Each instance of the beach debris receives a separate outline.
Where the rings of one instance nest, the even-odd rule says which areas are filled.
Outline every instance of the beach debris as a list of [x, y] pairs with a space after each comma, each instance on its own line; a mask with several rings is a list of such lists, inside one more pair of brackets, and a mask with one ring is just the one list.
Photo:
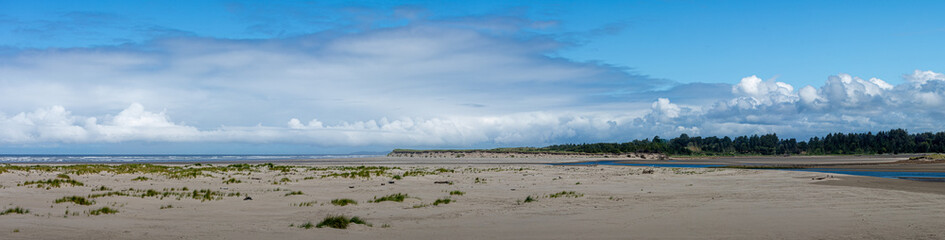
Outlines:
[[509, 190], [514, 191], [517, 189], [513, 188]]
[[243, 200], [245, 201], [249, 200], [253, 200], [250, 196], [246, 196]]
[[653, 169], [646, 169], [642, 171], [642, 174], [652, 174], [656, 171]]
[[435, 181], [434, 184], [452, 184], [452, 181]]
[[396, 183], [394, 182], [396, 181], [390, 181], [387, 183], [392, 184]]
[[829, 174], [828, 177], [813, 177], [812, 180], [823, 180], [829, 177]]
[[261, 180], [261, 178], [253, 177], [249, 178], [252, 180]]
[[228, 190], [228, 187], [220, 187], [221, 190]]
[[381, 186], [384, 186], [385, 184], [386, 183], [381, 183]]
[[355, 186], [349, 186], [350, 190], [351, 189], [355, 188]]

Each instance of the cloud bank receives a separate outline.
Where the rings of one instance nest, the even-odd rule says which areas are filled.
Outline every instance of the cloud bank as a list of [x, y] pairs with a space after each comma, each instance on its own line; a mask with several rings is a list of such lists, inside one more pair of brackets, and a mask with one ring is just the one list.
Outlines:
[[556, 51], [571, 47], [570, 43], [531, 31], [554, 24], [506, 17], [427, 20], [412, 19], [410, 24], [351, 32], [328, 31], [285, 39], [241, 40], [188, 37], [158, 39], [145, 44], [110, 47], [19, 50], [0, 60], [0, 145], [19, 146], [136, 142], [292, 144], [327, 147], [487, 147], [623, 141], [685, 133], [693, 135], [737, 135], [776, 132], [782, 136], [805, 137], [839, 131], [870, 131], [905, 128], [915, 131], [941, 131], [945, 105], [945, 74], [919, 70], [903, 76], [904, 82], [895, 86], [876, 78], [865, 79], [846, 74], [830, 75], [822, 86], [796, 86], [751, 75], [731, 84], [677, 83], [634, 73], [630, 69], [594, 62], [579, 62], [554, 56]]

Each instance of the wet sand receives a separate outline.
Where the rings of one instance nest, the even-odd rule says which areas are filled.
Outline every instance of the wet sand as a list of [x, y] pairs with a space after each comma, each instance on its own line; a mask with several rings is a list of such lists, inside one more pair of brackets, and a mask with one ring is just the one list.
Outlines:
[[[11, 171], [0, 174], [0, 211], [16, 207], [29, 209], [30, 213], [0, 215], [0, 239], [424, 239], [821, 239], [943, 239], [945, 234], [940, 221], [945, 217], [945, 195], [935, 188], [944, 184], [839, 175], [821, 180], [813, 180], [827, 175], [822, 173], [766, 170], [657, 168], [618, 166], [556, 166], [532, 163], [538, 160], [518, 159], [519, 164], [495, 164], [486, 159], [464, 163], [464, 159], [345, 159], [328, 163], [324, 161], [292, 162], [303, 167], [289, 169], [258, 167], [251, 171], [206, 172], [207, 176], [176, 179], [157, 173], [116, 174], [107, 172], [88, 174], [66, 174], [85, 185], [45, 189], [24, 182], [58, 178], [59, 172], [33, 171]], [[209, 190], [240, 195], [204, 201], [188, 197], [112, 196], [94, 198], [95, 204], [54, 203], [59, 197], [96, 195], [101, 185], [116, 191], [129, 188], [162, 191], [168, 189]], [[310, 167], [367, 165], [397, 167], [377, 176], [366, 178], [321, 177], [344, 171], [310, 169]], [[347, 229], [316, 228], [308, 229], [297, 227], [307, 222], [317, 223], [328, 215], [341, 215], [361, 217], [373, 226], [354, 225]], [[376, 198], [397, 193], [409, 194], [403, 202], [369, 202]], [[348, 198], [358, 201], [358, 205], [334, 206], [331, 199]], [[94, 215], [88, 212], [104, 207], [116, 208], [119, 213]], [[448, 198], [454, 202], [432, 206], [435, 200]], [[426, 173], [407, 176], [409, 171]], [[464, 195], [450, 195], [454, 191], [461, 191]], [[224, 183], [232, 178], [240, 183]], [[439, 181], [447, 181], [453, 184], [435, 184]], [[142, 181], [132, 181], [139, 177], [148, 177]], [[524, 202], [530, 196], [537, 201]], [[248, 194], [253, 200], [242, 200]]]

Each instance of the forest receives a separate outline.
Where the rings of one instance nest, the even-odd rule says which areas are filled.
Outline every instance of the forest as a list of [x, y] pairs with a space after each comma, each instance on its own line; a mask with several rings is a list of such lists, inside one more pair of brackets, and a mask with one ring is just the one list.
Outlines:
[[836, 154], [884, 154], [945, 152], [945, 132], [934, 133], [930, 132], [909, 134], [905, 129], [895, 129], [887, 131], [860, 133], [832, 133], [822, 137], [813, 137], [806, 141], [799, 141], [795, 138], [781, 139], [775, 133], [760, 135], [729, 137], [691, 137], [686, 134], [670, 139], [664, 139], [657, 136], [652, 139], [636, 140], [623, 143], [595, 143], [554, 145], [540, 148], [545, 151], [556, 151], [594, 153], [633, 153], [637, 152], [656, 153], [664, 153], [670, 155], [787, 155], [804, 154], [813, 155]]

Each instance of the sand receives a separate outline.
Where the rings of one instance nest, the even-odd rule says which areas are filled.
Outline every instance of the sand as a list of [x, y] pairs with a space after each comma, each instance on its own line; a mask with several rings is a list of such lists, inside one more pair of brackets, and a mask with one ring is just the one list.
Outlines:
[[[171, 179], [159, 174], [121, 174], [103, 173], [69, 176], [85, 185], [47, 189], [17, 185], [32, 180], [55, 179], [58, 172], [14, 171], [0, 174], [0, 211], [17, 206], [31, 210], [29, 214], [9, 214], [0, 216], [0, 239], [415, 239], [945, 239], [945, 195], [935, 187], [945, 188], [945, 183], [923, 183], [919, 188], [914, 181], [834, 175], [824, 180], [811, 180], [826, 175], [819, 173], [768, 170], [655, 168], [619, 166], [557, 166], [534, 164], [531, 159], [515, 164], [498, 164], [492, 161], [465, 163], [453, 159], [397, 161], [393, 159], [349, 160], [338, 164], [376, 164], [401, 168], [387, 171], [387, 176], [360, 178], [319, 177], [329, 171], [310, 171], [300, 168], [287, 172], [273, 171], [261, 166], [258, 172], [207, 173], [213, 177]], [[208, 201], [192, 199], [116, 196], [95, 198], [96, 204], [88, 206], [53, 202], [64, 196], [84, 196], [108, 191], [92, 191], [102, 186], [114, 189], [207, 189], [241, 195]], [[296, 227], [310, 221], [317, 224], [327, 215], [359, 216], [373, 226], [353, 225], [347, 229], [315, 228], [308, 229]], [[409, 170], [433, 171], [439, 167], [452, 171], [420, 176], [406, 176], [390, 185], [391, 175], [400, 175]], [[402, 202], [369, 203], [373, 198], [402, 192], [411, 196]], [[90, 215], [87, 211], [107, 207], [118, 209], [116, 214]], [[348, 198], [358, 201], [358, 205], [334, 206], [331, 199]], [[445, 197], [455, 201], [448, 204], [425, 206]], [[554, 198], [550, 196], [563, 191], [575, 194]], [[237, 178], [241, 183], [225, 184], [224, 179]], [[291, 165], [313, 165], [317, 163], [300, 161]], [[131, 181], [140, 176], [149, 177], [144, 181]], [[450, 191], [463, 191], [463, 195], [450, 195]], [[529, 195], [538, 201], [523, 202]], [[452, 181], [452, 184], [434, 184], [438, 181]], [[243, 201], [243, 195], [249, 195], [254, 200]], [[316, 201], [310, 207], [296, 205]], [[304, 195], [285, 195], [300, 190]], [[646, 170], [654, 170], [654, 174], [642, 174]]]

